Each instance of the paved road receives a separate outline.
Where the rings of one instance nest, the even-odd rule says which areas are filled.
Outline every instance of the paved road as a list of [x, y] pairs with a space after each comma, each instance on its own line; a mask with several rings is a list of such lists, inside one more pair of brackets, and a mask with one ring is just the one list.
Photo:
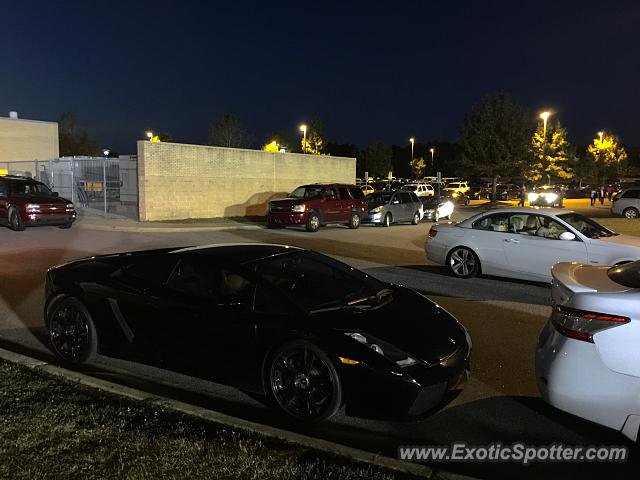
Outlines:
[[[473, 377], [464, 392], [443, 411], [417, 422], [397, 422], [339, 416], [332, 421], [303, 431], [328, 439], [394, 456], [398, 445], [417, 444], [446, 444], [461, 439], [474, 444], [523, 441], [538, 444], [627, 444], [619, 434], [558, 412], [544, 405], [538, 397], [533, 376], [533, 358], [538, 333], [547, 318], [549, 289], [544, 285], [491, 278], [460, 280], [448, 276], [442, 267], [427, 264], [422, 247], [430, 224], [424, 223], [417, 226], [401, 225], [388, 228], [365, 226], [355, 231], [340, 227], [328, 227], [315, 234], [292, 230], [238, 230], [192, 233], [143, 233], [97, 232], [75, 227], [68, 231], [47, 227], [18, 233], [0, 229], [0, 270], [3, 274], [0, 284], [0, 338], [5, 345], [50, 358], [42, 326], [43, 274], [49, 266], [72, 259], [102, 253], [158, 247], [241, 241], [267, 241], [313, 248], [339, 258], [384, 280], [398, 282], [430, 294], [436, 301], [456, 315], [469, 330], [474, 342]], [[282, 418], [242, 393], [230, 388], [144, 366], [104, 358], [89, 368], [94, 374], [161, 394], [184, 399], [242, 417], [296, 429]], [[452, 466], [457, 471], [476, 475], [535, 478], [546, 473], [563, 471], [585, 477], [598, 470], [586, 465], [577, 466], [539, 465], [523, 469], [515, 465], [463, 464]], [[471, 210], [458, 214], [468, 215]]]

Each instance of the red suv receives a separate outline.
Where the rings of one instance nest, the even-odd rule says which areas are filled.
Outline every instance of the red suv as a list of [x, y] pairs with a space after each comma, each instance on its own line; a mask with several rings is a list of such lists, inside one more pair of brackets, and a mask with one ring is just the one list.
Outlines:
[[0, 177], [0, 222], [7, 225], [14, 230], [19, 231], [24, 230], [25, 226], [46, 225], [56, 225], [62, 228], [70, 228], [76, 218], [76, 212], [73, 205], [69, 200], [59, 197], [57, 192], [52, 192], [45, 184], [30, 178], [9, 175]]
[[358, 228], [362, 220], [367, 214], [367, 202], [364, 194], [356, 185], [336, 184], [311, 184], [298, 187], [284, 199], [274, 200], [269, 202], [267, 218], [267, 226], [272, 228], [293, 225], [305, 226], [307, 231], [314, 232], [322, 225], [333, 223], [343, 223], [354, 229]]

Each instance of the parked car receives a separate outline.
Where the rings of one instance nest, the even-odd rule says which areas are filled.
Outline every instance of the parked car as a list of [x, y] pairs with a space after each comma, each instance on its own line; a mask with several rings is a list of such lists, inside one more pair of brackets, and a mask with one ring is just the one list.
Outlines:
[[471, 199], [467, 194], [451, 190], [444, 190], [441, 192], [441, 196], [449, 200], [451, 203], [459, 205], [469, 205]]
[[268, 203], [267, 226], [272, 228], [289, 226], [293, 225], [304, 226], [308, 232], [316, 232], [322, 225], [340, 223], [346, 224], [352, 229], [357, 229], [367, 214], [367, 202], [364, 194], [356, 185], [336, 184], [312, 184], [300, 186], [290, 193], [286, 199], [273, 200]]
[[558, 263], [552, 269], [552, 290], [553, 310], [550, 318], [540, 334], [536, 354], [536, 378], [541, 397], [556, 408], [619, 431], [637, 443], [640, 424], [640, 318], [637, 306], [640, 302], [640, 261], [614, 267], [569, 263]]
[[640, 217], [640, 187], [634, 187], [632, 188], [628, 188], [613, 197], [612, 199], [611, 214], [621, 216], [633, 219]]
[[442, 218], [450, 219], [454, 209], [454, 204], [448, 197], [444, 196], [438, 197], [434, 196], [432, 197], [425, 197], [421, 199], [423, 205], [424, 211], [423, 219], [435, 222], [437, 222]]
[[[512, 184], [496, 184], [496, 199], [502, 201], [514, 200], [520, 198], [520, 193], [521, 189], [518, 185]], [[491, 192], [488, 193], [491, 194]]]
[[268, 244], [244, 244], [164, 249], [97, 256], [54, 267], [46, 275], [45, 323], [54, 352], [67, 364], [89, 363], [98, 353], [149, 364], [233, 386], [263, 399], [297, 421], [318, 421], [331, 417], [345, 404], [347, 412], [399, 415], [421, 415], [448, 401], [453, 390], [460, 389], [467, 375], [472, 343], [465, 329], [453, 316], [421, 294], [401, 286], [384, 283], [341, 262], [315, 252], [294, 247]]
[[555, 207], [559, 208], [563, 207], [564, 193], [562, 189], [558, 187], [543, 185], [545, 186], [535, 187], [534, 190], [528, 193], [527, 197], [531, 206]]
[[445, 191], [449, 191], [457, 193], [462, 193], [466, 194], [469, 190], [470, 188], [467, 182], [465, 181], [454, 181], [456, 182], [451, 182], [447, 183], [445, 188], [444, 189]]
[[414, 225], [418, 225], [423, 217], [423, 205], [415, 193], [401, 190], [396, 192], [388, 191], [377, 192], [368, 196], [368, 217], [366, 221], [370, 223], [382, 225], [388, 227], [393, 223], [406, 222], [410, 222]]
[[364, 185], [360, 186], [361, 189], [365, 196], [370, 194], [374, 192], [375, 190], [372, 186], [367, 184], [368, 185]]
[[433, 196], [435, 194], [433, 186], [431, 184], [421, 183], [410, 183], [403, 186], [403, 190], [410, 191], [414, 193], [419, 197]]
[[485, 188], [481, 186], [470, 186], [468, 193], [467, 191], [467, 196], [472, 200], [479, 200], [487, 198], [487, 193]]
[[457, 224], [436, 225], [431, 228], [425, 246], [427, 258], [438, 264], [447, 266], [453, 275], [463, 278], [483, 274], [546, 282], [551, 282], [550, 266], [563, 261], [572, 261], [595, 265], [613, 265], [640, 259], [640, 237], [617, 234], [594, 221], [575, 212], [558, 209], [512, 208], [490, 210], [471, 217]]
[[77, 216], [73, 203], [69, 200], [59, 197], [58, 193], [52, 191], [43, 183], [31, 178], [10, 175], [0, 176], [0, 222], [16, 231], [22, 231], [27, 226], [53, 225], [65, 229], [71, 227]]

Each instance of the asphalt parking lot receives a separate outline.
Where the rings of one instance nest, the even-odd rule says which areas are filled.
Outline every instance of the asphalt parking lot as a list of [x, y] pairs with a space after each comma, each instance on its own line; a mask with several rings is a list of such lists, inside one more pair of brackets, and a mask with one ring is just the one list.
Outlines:
[[[95, 254], [169, 246], [181, 246], [227, 242], [250, 242], [259, 241], [288, 244], [314, 249], [338, 258], [383, 280], [400, 283], [426, 293], [456, 316], [468, 329], [473, 340], [472, 377], [462, 394], [440, 412], [418, 421], [402, 422], [350, 417], [341, 414], [327, 423], [303, 430], [307, 434], [396, 457], [397, 446], [414, 444], [437, 445], [463, 440], [470, 444], [485, 444], [498, 441], [506, 444], [518, 441], [535, 444], [564, 443], [570, 445], [629, 444], [621, 435], [583, 420], [559, 412], [545, 405], [538, 396], [533, 371], [533, 361], [537, 336], [549, 314], [549, 289], [546, 285], [493, 278], [457, 279], [449, 276], [443, 267], [429, 264], [425, 259], [423, 247], [430, 224], [398, 225], [387, 228], [364, 225], [356, 231], [343, 227], [327, 227], [312, 235], [301, 230], [221, 229], [197, 232], [140, 232], [98, 231], [85, 227], [82, 219], [70, 230], [45, 227], [16, 232], [4, 228], [0, 230], [0, 268], [3, 274], [0, 284], [0, 345], [51, 360], [42, 321], [43, 279], [47, 268], [58, 263]], [[189, 401], [237, 416], [294, 429], [299, 429], [237, 390], [149, 367], [103, 358], [87, 370], [97, 376]], [[571, 465], [541, 464], [523, 468], [516, 465], [460, 464], [451, 466], [452, 470], [479, 476], [536, 478], [551, 471], [555, 477], [563, 472], [588, 477], [600, 470], [589, 464]], [[606, 208], [588, 208], [578, 204], [593, 216], [607, 216]], [[471, 215], [476, 209], [468, 208], [457, 211], [453, 220]]]

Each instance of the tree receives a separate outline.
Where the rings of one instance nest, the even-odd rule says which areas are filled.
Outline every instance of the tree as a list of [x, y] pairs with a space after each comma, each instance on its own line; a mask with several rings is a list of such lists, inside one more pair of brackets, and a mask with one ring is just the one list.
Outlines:
[[75, 112], [64, 112], [58, 117], [59, 147], [60, 156], [82, 156], [80, 155], [92, 156], [96, 154], [98, 150], [98, 143], [89, 137], [87, 133], [78, 125], [77, 118]]
[[531, 148], [533, 155], [533, 160], [527, 172], [527, 177], [531, 180], [535, 181], [539, 180], [545, 175], [550, 183], [552, 177], [560, 179], [571, 179], [574, 175], [571, 169], [571, 164], [574, 163], [575, 153], [573, 148], [567, 140], [567, 134], [566, 129], [562, 127], [559, 121], [548, 124], [546, 130], [542, 119], [531, 139]]
[[175, 142], [175, 140], [173, 136], [169, 133], [165, 132], [160, 132], [157, 136], [160, 142], [166, 142], [171, 143]]
[[387, 177], [388, 172], [392, 170], [391, 164], [392, 154], [391, 148], [382, 143], [378, 142], [370, 145], [364, 150], [364, 160], [366, 168], [370, 176], [376, 176]]
[[245, 148], [249, 145], [248, 134], [241, 120], [233, 114], [226, 113], [210, 125], [209, 129], [208, 140], [209, 145], [225, 147]]
[[493, 177], [493, 192], [492, 197], [495, 201], [495, 187], [500, 176], [522, 174], [531, 158], [529, 147], [530, 138], [533, 125], [526, 110], [507, 93], [498, 93], [487, 97], [466, 116], [460, 132], [460, 165], [472, 174]]
[[595, 160], [592, 155], [589, 155], [585, 150], [579, 155], [575, 155], [570, 162], [570, 167], [573, 172], [575, 177], [579, 182], [579, 187], [582, 187], [582, 182], [586, 179], [591, 178], [596, 176], [598, 172], [597, 166]]
[[425, 165], [425, 161], [422, 157], [414, 159], [410, 162], [411, 170], [413, 177], [417, 179], [423, 177], [425, 169], [426, 163]]
[[602, 179], [603, 183], [606, 178], [613, 179], [619, 177], [622, 168], [626, 167], [627, 155], [625, 149], [621, 144], [620, 139], [615, 135], [604, 132], [601, 136], [594, 138], [592, 143], [587, 148], [587, 156], [594, 162], [597, 175]]
[[324, 155], [325, 143], [324, 133], [322, 125], [318, 119], [313, 119], [306, 132], [306, 140], [304, 135], [301, 141], [301, 148], [303, 153], [315, 155]]

